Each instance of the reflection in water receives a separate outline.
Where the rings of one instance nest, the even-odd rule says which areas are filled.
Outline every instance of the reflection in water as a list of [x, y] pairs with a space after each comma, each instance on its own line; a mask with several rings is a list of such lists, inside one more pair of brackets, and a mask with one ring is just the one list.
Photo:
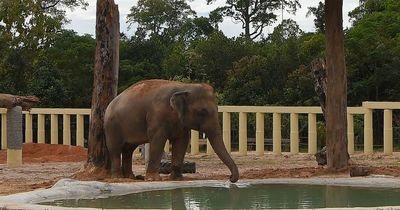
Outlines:
[[73, 207], [119, 208], [154, 208], [158, 209], [162, 208], [175, 209], [235, 209], [300, 208], [346, 207], [389, 206], [400, 206], [400, 189], [355, 188], [351, 187], [324, 186], [312, 185], [260, 184], [242, 188], [234, 187], [227, 188], [221, 187], [184, 188], [172, 190], [153, 191], [112, 197], [86, 200], [62, 200], [51, 203], [42, 203], [48, 205], [55, 205]]

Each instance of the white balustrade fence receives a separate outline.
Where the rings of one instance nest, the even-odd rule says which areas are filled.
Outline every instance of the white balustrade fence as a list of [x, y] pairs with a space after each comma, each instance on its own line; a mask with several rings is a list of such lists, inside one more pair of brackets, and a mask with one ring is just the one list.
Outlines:
[[[290, 114], [290, 135], [289, 144], [291, 154], [295, 154], [299, 153], [299, 115], [307, 115], [308, 121], [307, 152], [314, 155], [317, 151], [317, 116], [322, 114], [321, 107], [287, 106], [219, 106], [219, 112], [222, 113], [222, 130], [224, 143], [229, 153], [231, 152], [232, 142], [238, 142], [238, 151], [240, 155], [246, 155], [248, 151], [248, 145], [249, 141], [247, 125], [249, 112], [255, 114], [255, 150], [256, 154], [262, 156], [265, 152], [265, 115], [272, 115], [272, 152], [278, 155], [282, 153], [282, 114]], [[46, 136], [46, 116], [50, 116], [50, 144], [57, 144], [61, 142], [66, 145], [71, 145], [71, 116], [75, 116], [75, 137], [77, 146], [85, 146], [84, 133], [84, 117], [90, 115], [90, 109], [78, 109], [58, 108], [54, 109], [44, 108], [34, 108], [27, 112], [23, 112], [25, 120], [25, 142], [45, 143]], [[348, 150], [350, 154], [354, 154], [355, 147], [354, 128], [354, 115], [362, 115], [364, 124], [364, 154], [373, 154], [373, 110], [384, 110], [384, 138], [383, 145], [385, 154], [389, 155], [393, 153], [393, 110], [400, 109], [400, 102], [363, 102], [362, 107], [348, 107], [347, 119], [348, 125]], [[7, 128], [6, 121], [7, 109], [0, 109], [1, 119], [1, 148], [6, 149]], [[199, 154], [202, 141], [199, 137], [199, 131], [191, 131], [191, 154]], [[232, 113], [238, 113], [238, 139], [232, 139]], [[207, 154], [215, 154], [207, 140], [206, 147]], [[33, 126], [33, 118], [37, 119], [37, 129], [34, 133]], [[62, 129], [59, 129], [59, 118], [62, 117]], [[59, 139], [59, 130], [63, 132], [62, 139]], [[169, 152], [169, 145], [168, 141], [165, 150]]]

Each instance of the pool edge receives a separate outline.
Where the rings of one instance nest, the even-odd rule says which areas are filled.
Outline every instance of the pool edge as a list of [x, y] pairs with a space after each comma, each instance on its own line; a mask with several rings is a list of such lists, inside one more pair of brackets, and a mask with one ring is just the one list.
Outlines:
[[[78, 209], [74, 208], [49, 206], [38, 205], [34, 203], [44, 202], [68, 198], [70, 199], [91, 198], [102, 196], [112, 196], [156, 190], [172, 189], [190, 187], [230, 187], [231, 185], [239, 187], [251, 184], [297, 184], [320, 185], [348, 186], [357, 187], [400, 188], [400, 179], [391, 177], [366, 177], [344, 178], [327, 178], [319, 177], [317, 178], [298, 178], [285, 178], [259, 179], [241, 180], [237, 183], [231, 183], [227, 181], [215, 180], [176, 181], [148, 182], [112, 183], [107, 183], [96, 181], [80, 181], [72, 179], [64, 179], [60, 180], [52, 187], [48, 189], [43, 189], [4, 196], [0, 196], [0, 208], [13, 209], [53, 209], [57, 210], [64, 209]], [[400, 210], [400, 206], [393, 206], [391, 207], [353, 208], [325, 208], [329, 209], [392, 209], [390, 210], [398, 209]], [[78, 208], [84, 210], [94, 209], [92, 208]]]

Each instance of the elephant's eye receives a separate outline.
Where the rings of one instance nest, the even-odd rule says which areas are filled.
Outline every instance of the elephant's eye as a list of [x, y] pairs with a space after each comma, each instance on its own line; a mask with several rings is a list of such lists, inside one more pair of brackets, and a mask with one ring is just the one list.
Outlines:
[[208, 113], [207, 109], [204, 108], [198, 111], [198, 115], [203, 117], [208, 115]]

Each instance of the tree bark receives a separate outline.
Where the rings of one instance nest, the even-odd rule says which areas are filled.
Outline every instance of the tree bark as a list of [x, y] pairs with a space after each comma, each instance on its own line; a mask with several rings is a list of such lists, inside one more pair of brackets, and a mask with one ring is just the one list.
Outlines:
[[103, 128], [105, 111], [108, 105], [117, 94], [117, 89], [119, 62], [119, 40], [120, 36], [119, 25], [119, 14], [118, 7], [114, 2], [114, 0], [97, 0], [96, 21], [96, 47], [95, 62], [94, 77], [92, 97], [91, 118], [89, 132], [89, 139], [88, 158], [86, 168], [92, 170], [91, 168], [98, 168], [109, 169], [110, 163], [110, 159], [106, 145], [104, 129]]
[[17, 106], [21, 106], [23, 108], [21, 109], [25, 111], [29, 110], [34, 106], [40, 101], [38, 97], [34, 96], [20, 96], [8, 94], [0, 94], [0, 107], [10, 109]]
[[344, 168], [348, 166], [347, 135], [347, 83], [345, 62], [344, 55], [344, 41], [342, 11], [343, 0], [325, 0], [326, 10], [326, 17], [325, 21], [326, 25], [326, 53], [327, 75], [327, 98], [326, 102], [327, 150], [327, 162], [328, 168], [336, 170]]
[[326, 66], [325, 59], [321, 58], [316, 58], [318, 59], [314, 59], [311, 63], [311, 67], [314, 83], [314, 88], [319, 98], [320, 105], [323, 112], [324, 119], [326, 120], [326, 99], [327, 89]]

